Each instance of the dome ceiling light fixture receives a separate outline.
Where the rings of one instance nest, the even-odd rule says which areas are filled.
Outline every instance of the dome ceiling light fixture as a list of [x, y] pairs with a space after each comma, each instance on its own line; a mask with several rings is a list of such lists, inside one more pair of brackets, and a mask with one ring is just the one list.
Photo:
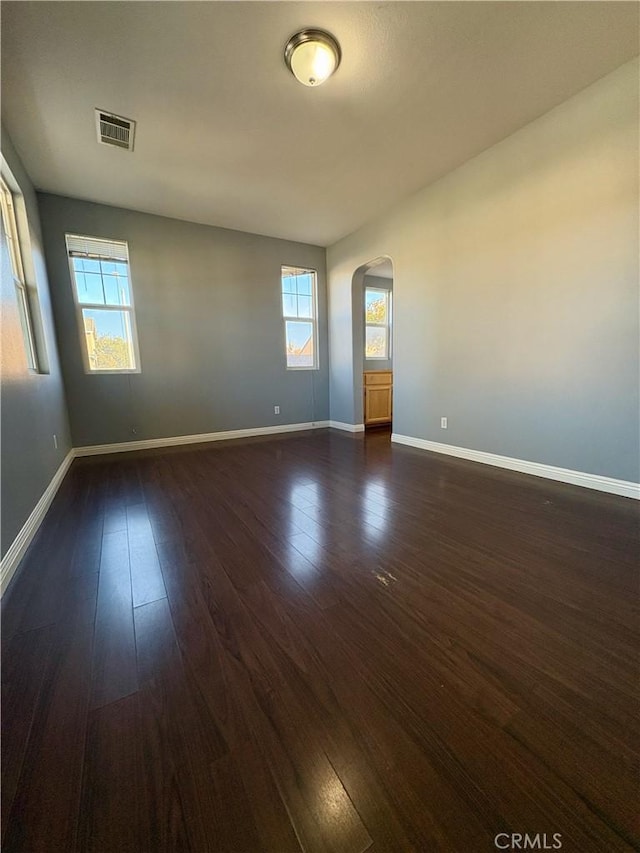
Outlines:
[[336, 39], [329, 33], [323, 30], [307, 28], [298, 32], [290, 38], [285, 48], [284, 57], [286, 65], [299, 82], [306, 86], [313, 87], [322, 84], [334, 73], [340, 63], [341, 55], [340, 47]]

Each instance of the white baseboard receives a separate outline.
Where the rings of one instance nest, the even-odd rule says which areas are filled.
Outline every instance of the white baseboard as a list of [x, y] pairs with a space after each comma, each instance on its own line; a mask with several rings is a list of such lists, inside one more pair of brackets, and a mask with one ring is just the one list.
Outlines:
[[73, 449], [71, 449], [57, 470], [46, 489], [6, 553], [0, 563], [0, 595], [4, 594], [23, 556], [34, 537], [75, 456]]
[[332, 428], [337, 429], [349, 432], [354, 433], [364, 432], [365, 427], [364, 424], [350, 424], [338, 421], [330, 420], [327, 425]]
[[519, 472], [635, 499], [640, 499], [640, 484], [632, 482], [558, 467], [455, 446], [399, 434], [392, 434], [391, 438], [392, 442], [486, 464]]
[[328, 420], [312, 422], [291, 424], [223, 431], [211, 433], [176, 436], [170, 437], [100, 445], [75, 447], [75, 456], [79, 457], [140, 450], [199, 443], [203, 443], [266, 435], [325, 428], [331, 424]]

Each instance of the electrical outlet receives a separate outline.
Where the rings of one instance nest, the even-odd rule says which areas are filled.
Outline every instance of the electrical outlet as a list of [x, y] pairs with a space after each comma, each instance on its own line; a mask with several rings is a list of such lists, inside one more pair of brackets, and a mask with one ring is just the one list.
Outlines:
[[441, 428], [443, 429], [447, 429], [448, 427], [448, 421], [447, 417], [441, 417]]
[[276, 405], [275, 407], [274, 405], [274, 414], [278, 415], [279, 413], [280, 415], [280, 407]]
[[53, 434], [53, 438], [54, 448], [56, 449], [58, 448], [57, 435], [55, 434]]

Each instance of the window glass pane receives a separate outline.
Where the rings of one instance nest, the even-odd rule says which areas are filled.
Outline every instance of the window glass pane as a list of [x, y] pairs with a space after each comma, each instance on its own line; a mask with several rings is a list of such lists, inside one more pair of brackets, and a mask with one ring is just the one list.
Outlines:
[[129, 311], [119, 311], [92, 309], [83, 309], [82, 312], [89, 366], [91, 370], [104, 370], [135, 369], [135, 361]]
[[66, 233], [65, 239], [72, 267], [72, 281], [81, 315], [81, 340], [86, 353], [88, 371], [128, 371], [140, 370], [136, 360], [137, 345], [132, 301], [133, 297], [126, 243]]
[[387, 324], [387, 301], [386, 294], [376, 290], [366, 289], [365, 294], [365, 315], [367, 323], [374, 323]]
[[101, 274], [86, 272], [81, 276], [77, 276], [78, 279], [83, 278], [82, 282], [78, 281], [77, 285], [78, 291], [78, 298], [80, 302], [84, 302], [104, 304], [104, 295]]
[[296, 276], [282, 276], [282, 289], [283, 293], [290, 293], [295, 294], [297, 293], [296, 280]]
[[103, 284], [106, 300], [106, 304], [113, 305], [128, 304], [120, 299], [119, 284], [118, 278], [114, 275], [103, 275]]
[[[74, 275], [79, 303], [86, 303], [114, 305], [131, 305], [131, 297], [127, 265], [114, 263], [73, 258]], [[89, 264], [94, 271], [90, 272], [86, 271]], [[82, 266], [85, 271], [81, 271]], [[110, 274], [107, 269], [111, 270]]]
[[312, 279], [311, 275], [307, 274], [306, 275], [298, 276], [297, 279], [297, 283], [298, 293], [306, 295], [311, 296], [312, 292]]
[[290, 321], [286, 321], [285, 325], [286, 329], [286, 347], [287, 367], [314, 367], [314, 355], [313, 324], [309, 322]]
[[37, 365], [34, 339], [30, 319], [28, 300], [26, 290], [24, 286], [18, 286], [16, 290], [18, 298], [18, 305], [20, 322], [27, 355], [27, 362], [30, 368], [36, 369]]
[[85, 274], [74, 269], [74, 273], [73, 277], [75, 282], [79, 302], [83, 300], [82, 294], [86, 293], [87, 286], [85, 280]]
[[283, 293], [283, 314], [286, 316], [298, 316], [297, 301], [296, 296], [287, 293]]
[[6, 243], [17, 300], [18, 312], [28, 367], [33, 370], [38, 370], [38, 364], [32, 318], [25, 280], [22, 260], [24, 251], [30, 251], [30, 245], [22, 246], [18, 230], [18, 222], [16, 217], [15, 196], [0, 177], [0, 202], [3, 238], [1, 252], [4, 257]]
[[[118, 274], [112, 275], [106, 273], [103, 277], [103, 281], [106, 298], [106, 303], [110, 305], [130, 305], [131, 301], [128, 277]], [[103, 268], [109, 265], [103, 264]]]
[[298, 316], [312, 318], [312, 301], [311, 296], [300, 295], [298, 298]]
[[281, 285], [283, 312], [285, 323], [285, 334], [286, 364], [288, 368], [317, 369], [316, 312], [316, 274], [313, 270], [285, 265], [281, 269]]
[[3, 232], [6, 239], [12, 270], [14, 280], [22, 281], [23, 277], [19, 254], [20, 253], [14, 204], [12, 194], [3, 182], [1, 185], [2, 199], [2, 220]]
[[366, 347], [365, 352], [366, 358], [387, 358], [387, 329], [384, 327], [366, 326]]

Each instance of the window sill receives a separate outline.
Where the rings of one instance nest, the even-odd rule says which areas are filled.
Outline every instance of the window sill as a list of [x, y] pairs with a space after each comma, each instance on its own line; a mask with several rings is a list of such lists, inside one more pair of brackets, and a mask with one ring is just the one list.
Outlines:
[[142, 369], [124, 369], [102, 370], [87, 370], [85, 369], [84, 373], [88, 376], [112, 375], [123, 374], [140, 374]]

